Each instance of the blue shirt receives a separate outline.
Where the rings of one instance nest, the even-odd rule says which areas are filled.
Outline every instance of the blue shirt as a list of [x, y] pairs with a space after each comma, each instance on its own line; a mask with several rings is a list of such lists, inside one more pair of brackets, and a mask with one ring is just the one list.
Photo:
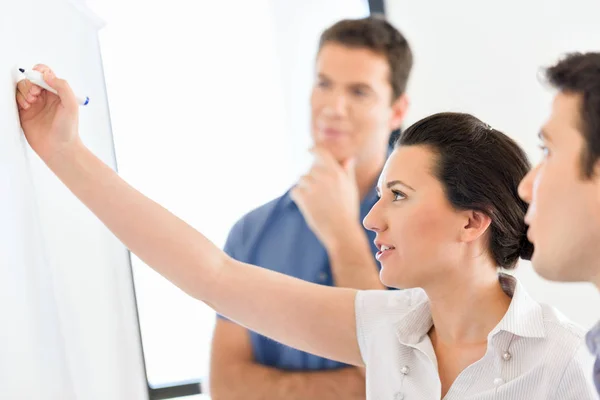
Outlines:
[[[234, 225], [230, 232], [224, 249], [227, 254], [239, 261], [252, 264], [311, 282], [330, 286], [334, 286], [331, 268], [326, 250], [308, 226], [298, 207], [292, 199], [289, 191], [282, 196], [248, 213]], [[255, 360], [260, 364], [286, 370], [323, 370], [341, 368], [347, 365], [297, 350], [250, 331]], [[360, 209], [361, 222], [379, 198], [374, 187], [363, 200]], [[374, 256], [377, 250], [373, 242], [376, 233], [365, 230], [371, 243], [371, 248]]]
[[586, 336], [586, 342], [588, 347], [590, 351], [596, 358], [593, 370], [593, 377], [597, 392], [600, 394], [600, 321], [595, 327], [590, 330]]

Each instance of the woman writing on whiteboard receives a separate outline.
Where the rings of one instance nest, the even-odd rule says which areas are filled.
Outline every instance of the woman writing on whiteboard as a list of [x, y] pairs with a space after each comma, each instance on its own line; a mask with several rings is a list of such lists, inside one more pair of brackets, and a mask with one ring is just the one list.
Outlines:
[[[194, 229], [125, 183], [115, 172], [93, 155], [82, 143], [78, 135], [78, 104], [67, 82], [57, 78], [46, 66], [38, 66], [48, 84], [59, 92], [57, 96], [26, 81], [19, 82], [17, 95], [21, 124], [29, 144], [72, 192], [105, 223], [129, 249], [188, 294], [206, 303], [220, 313], [257, 332], [298, 349], [360, 367], [366, 366], [367, 397], [371, 399], [490, 399], [495, 398], [518, 399], [589, 399], [596, 398], [584, 364], [588, 360], [582, 341], [583, 334], [552, 309], [531, 299], [514, 277], [496, 272], [499, 267], [514, 268], [519, 258], [530, 258], [533, 248], [526, 238], [524, 219], [527, 205], [518, 198], [517, 186], [530, 167], [524, 153], [511, 139], [469, 115], [448, 113], [431, 116], [416, 123], [401, 136], [380, 177], [378, 188], [380, 198], [364, 221], [366, 227], [376, 232], [382, 283], [403, 291], [360, 291], [313, 284], [233, 260]], [[302, 179], [294, 190], [297, 198], [309, 187]], [[357, 268], [357, 260], [348, 252], [346, 268]]]

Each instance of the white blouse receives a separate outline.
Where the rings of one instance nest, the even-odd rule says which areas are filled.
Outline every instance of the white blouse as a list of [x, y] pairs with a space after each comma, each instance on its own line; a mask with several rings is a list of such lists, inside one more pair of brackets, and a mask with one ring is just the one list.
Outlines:
[[[480, 400], [503, 399], [521, 399], [532, 400], [543, 399], [578, 400], [597, 399], [591, 376], [593, 358], [585, 348], [583, 330], [574, 325], [552, 307], [535, 302], [525, 291], [520, 283], [511, 275], [499, 274], [501, 287], [512, 299], [508, 311], [496, 327], [488, 336], [488, 348], [483, 358], [466, 368], [456, 379], [443, 400], [464, 399]], [[441, 398], [441, 385], [435, 352], [428, 335], [432, 322], [428, 298], [422, 288], [398, 291], [359, 291], [356, 297], [357, 336], [362, 357], [366, 366], [367, 400], [425, 400]]]

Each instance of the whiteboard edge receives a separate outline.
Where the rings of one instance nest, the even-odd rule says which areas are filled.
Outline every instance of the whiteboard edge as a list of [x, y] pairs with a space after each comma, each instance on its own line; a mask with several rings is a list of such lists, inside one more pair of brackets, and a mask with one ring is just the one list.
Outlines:
[[68, 0], [67, 2], [79, 12], [83, 16], [90, 22], [94, 25], [94, 27], [98, 30], [102, 29], [107, 23], [102, 19], [95, 13], [84, 3], [79, 0]]

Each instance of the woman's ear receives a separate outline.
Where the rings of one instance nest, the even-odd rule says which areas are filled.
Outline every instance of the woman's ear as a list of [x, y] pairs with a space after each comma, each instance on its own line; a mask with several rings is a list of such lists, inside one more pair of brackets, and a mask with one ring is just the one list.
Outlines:
[[470, 242], [479, 239], [487, 230], [491, 223], [491, 218], [486, 214], [480, 211], [470, 210], [465, 210], [466, 223], [463, 227], [462, 232], [462, 239], [466, 242]]

